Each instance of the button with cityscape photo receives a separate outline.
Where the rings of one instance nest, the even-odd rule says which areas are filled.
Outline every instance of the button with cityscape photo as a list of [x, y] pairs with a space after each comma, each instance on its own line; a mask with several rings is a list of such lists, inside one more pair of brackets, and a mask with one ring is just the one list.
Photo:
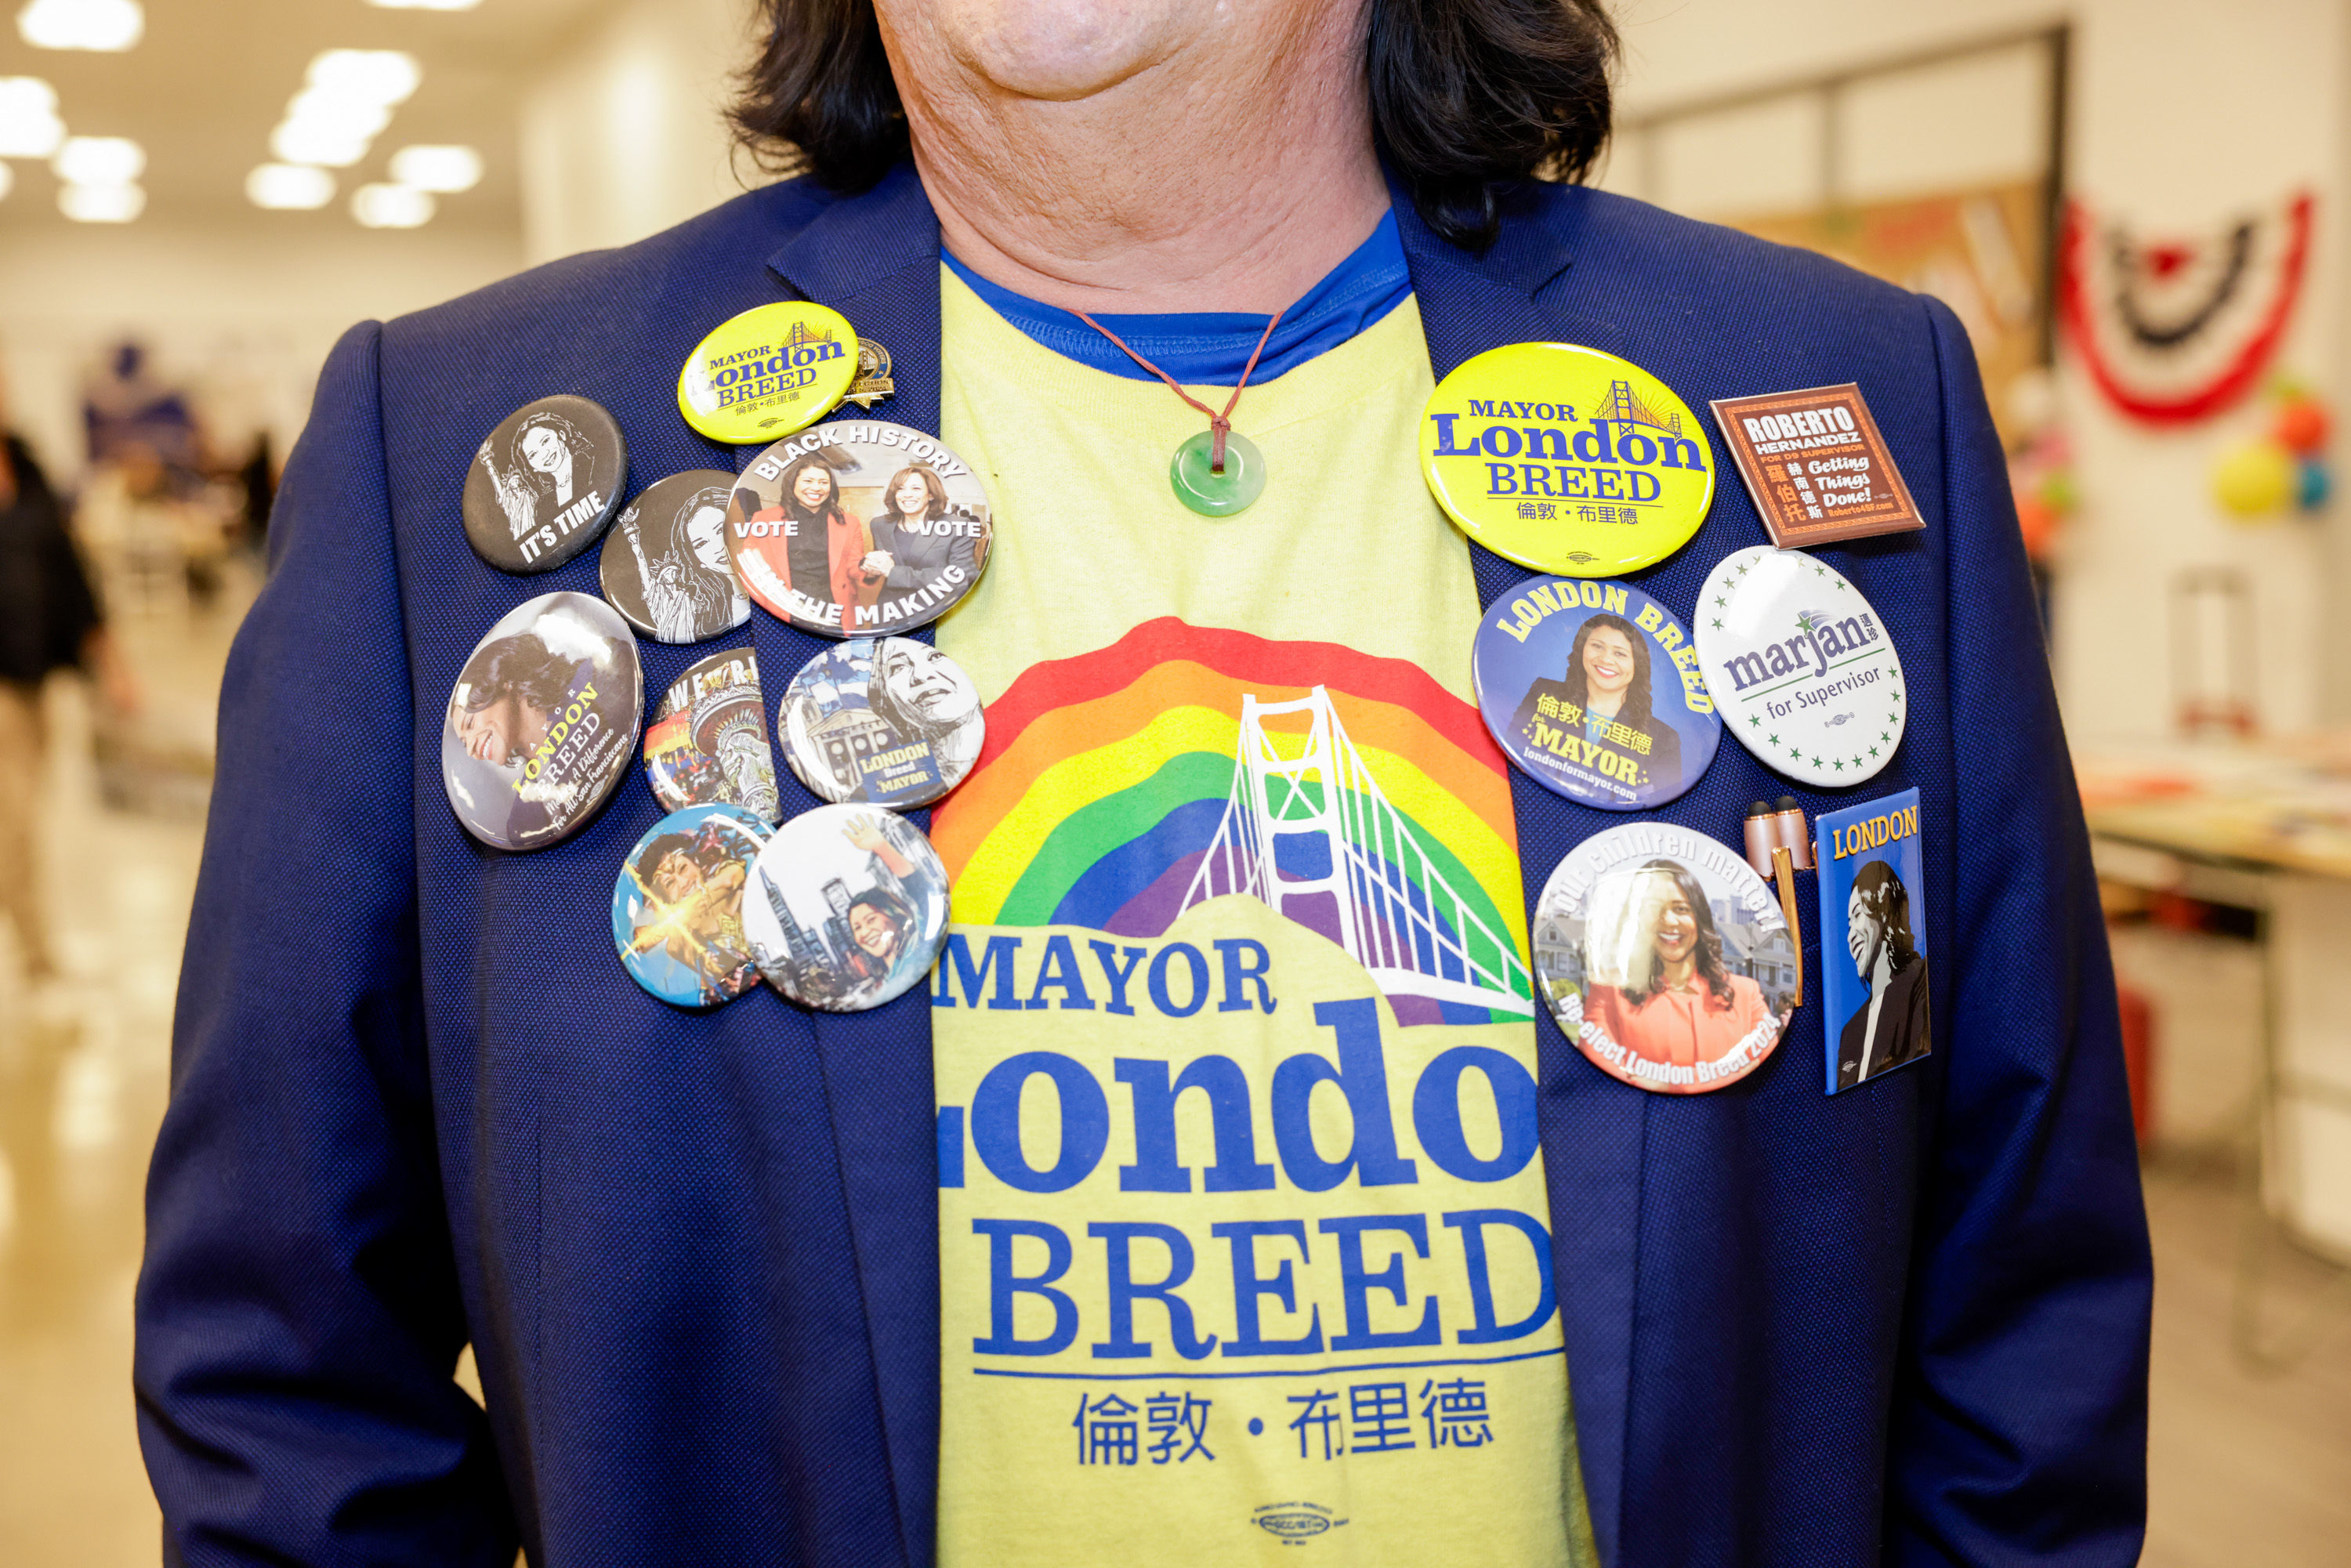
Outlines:
[[1907, 710], [1903, 666], [1886, 623], [1860, 591], [1833, 567], [1806, 553], [1759, 545], [1736, 551], [1719, 563], [1700, 592], [1694, 625], [1700, 665], [1723, 722], [1748, 749], [1772, 769], [1804, 783], [1832, 788], [1857, 784], [1876, 776], [1890, 762], [1903, 737]]
[[483, 560], [509, 573], [536, 574], [566, 563], [595, 542], [621, 503], [626, 478], [626, 446], [620, 427], [604, 408], [583, 397], [561, 393], [528, 402], [498, 424], [479, 446], [464, 482], [461, 507], [467, 539]]
[[872, 807], [826, 804], [794, 818], [778, 829], [757, 861], [745, 903], [745, 925], [762, 973], [783, 995], [804, 1006], [843, 1013], [879, 1007], [923, 981], [944, 943], [948, 908], [948, 879], [943, 863], [925, 836], [902, 816]]
[[599, 566], [602, 593], [639, 632], [666, 644], [698, 643], [746, 623], [751, 607], [733, 568], [726, 540], [726, 517], [735, 476], [724, 470], [700, 469], [673, 475], [649, 486], [622, 509], [606, 538]]
[[985, 723], [977, 688], [957, 664], [934, 646], [908, 638], [853, 638], [812, 658], [793, 678], [779, 705], [777, 724], [788, 764], [810, 790], [831, 801], [912, 809], [937, 801], [961, 782], [975, 764], [984, 741]]

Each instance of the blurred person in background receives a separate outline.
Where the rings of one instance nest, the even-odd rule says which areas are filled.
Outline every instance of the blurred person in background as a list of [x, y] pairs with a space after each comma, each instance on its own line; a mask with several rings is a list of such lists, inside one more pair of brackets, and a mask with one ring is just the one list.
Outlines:
[[47, 747], [41, 695], [47, 675], [61, 668], [80, 668], [96, 674], [101, 695], [110, 706], [126, 713], [138, 706], [137, 689], [105, 626], [97, 595], [68, 529], [62, 503], [27, 446], [8, 425], [5, 381], [0, 382], [0, 904], [11, 918], [28, 979], [46, 981], [57, 972], [34, 867], [34, 814]]

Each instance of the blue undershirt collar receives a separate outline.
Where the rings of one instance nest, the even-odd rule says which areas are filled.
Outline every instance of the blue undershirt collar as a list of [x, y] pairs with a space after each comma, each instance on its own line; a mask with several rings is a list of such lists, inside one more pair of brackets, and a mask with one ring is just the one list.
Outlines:
[[[1389, 213], [1367, 239], [1313, 287], [1284, 317], [1262, 355], [1250, 383], [1268, 382], [1358, 336], [1411, 296], [1411, 281], [1395, 216]], [[1237, 382], [1265, 327], [1266, 316], [1232, 312], [1100, 315], [1098, 319], [1179, 382], [1193, 385], [1230, 385]], [[1096, 370], [1135, 380], [1154, 379], [1115, 345], [1072, 313], [1021, 296], [982, 277], [943, 249], [942, 257], [957, 277], [1013, 327], [1049, 350]]]

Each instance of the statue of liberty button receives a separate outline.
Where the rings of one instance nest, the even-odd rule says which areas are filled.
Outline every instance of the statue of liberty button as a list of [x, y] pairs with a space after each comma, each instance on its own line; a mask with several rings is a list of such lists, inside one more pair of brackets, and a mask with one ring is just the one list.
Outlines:
[[1669, 386], [1631, 361], [1599, 350], [1561, 343], [1521, 343], [1497, 348], [1466, 361], [1438, 383], [1426, 405], [1421, 430], [1423, 474], [1437, 503], [1472, 538], [1499, 554], [1536, 570], [1573, 577], [1613, 578], [1652, 564], [1679, 549], [1702, 525], [1714, 495], [1714, 458], [1707, 429]]
[[1723, 722], [1751, 753], [1775, 771], [1807, 784], [1832, 788], [1857, 784], [1876, 776], [1889, 763], [1903, 737], [1907, 710], [1903, 665], [1886, 622], [1861, 591], [1833, 567], [1803, 552], [1758, 546], [1738, 550], [1719, 564], [1700, 592], [1694, 625], [1700, 665]]

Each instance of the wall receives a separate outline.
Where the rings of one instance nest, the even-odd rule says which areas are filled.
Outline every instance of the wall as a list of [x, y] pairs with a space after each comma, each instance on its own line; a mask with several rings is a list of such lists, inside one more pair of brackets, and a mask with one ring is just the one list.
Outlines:
[[[2351, 103], [2350, 37], [2341, 0], [2081, 0], [2067, 10], [2003, 0], [1631, 0], [1619, 9], [1628, 51], [1622, 107], [1630, 114], [2068, 17], [2075, 24], [2067, 161], [2073, 192], [2142, 232], [2197, 234], [2306, 185], [2317, 189], [2331, 243]], [[2252, 579], [2262, 718], [2274, 730], [2351, 716], [2351, 693], [2337, 677], [2351, 636], [2325, 613], [2333, 582], [2351, 580], [2335, 560], [2339, 524], [2284, 521], [2259, 529], [2226, 522], [2207, 497], [2207, 474], [2220, 447], [2259, 430], [2262, 412], [2252, 405], [2179, 434], [2156, 434], [2115, 414], [2081, 376], [2060, 371], [2063, 399], [2075, 439], [2084, 506], [2070, 525], [2052, 609], [2059, 690], [2075, 743], [2164, 734], [2169, 727], [2168, 592], [2176, 572], [2192, 565], [2234, 563]], [[2038, 118], [2035, 87], [1989, 67], [1973, 97], [1953, 98], [1925, 80], [1854, 108], [1874, 120], [1847, 194], [1884, 194], [2000, 174], [2031, 146], [2017, 116]], [[1818, 130], [1800, 109], [1782, 108], [1700, 142], [1618, 160], [1608, 183], [1703, 211], [1770, 209], [1817, 192]], [[2279, 365], [2340, 393], [2341, 246], [2325, 243]]]
[[739, 177], [722, 116], [731, 75], [751, 59], [746, 0], [631, 0], [602, 17], [523, 94], [519, 108], [524, 179], [524, 249], [532, 262], [641, 239], [734, 195], [761, 177], [745, 161]]
[[16, 230], [0, 248], [0, 366], [6, 373], [14, 417], [47, 466], [69, 482], [80, 468], [79, 387], [108, 346], [130, 335], [150, 346], [165, 378], [193, 388], [218, 437], [235, 446], [266, 428], [281, 457], [306, 417], [318, 371], [333, 343], [351, 323], [413, 310], [492, 282], [521, 265], [519, 238], [512, 229], [425, 228], [409, 232], [334, 232], [274, 242], [250, 224], [212, 230], [140, 224], [128, 227]]

